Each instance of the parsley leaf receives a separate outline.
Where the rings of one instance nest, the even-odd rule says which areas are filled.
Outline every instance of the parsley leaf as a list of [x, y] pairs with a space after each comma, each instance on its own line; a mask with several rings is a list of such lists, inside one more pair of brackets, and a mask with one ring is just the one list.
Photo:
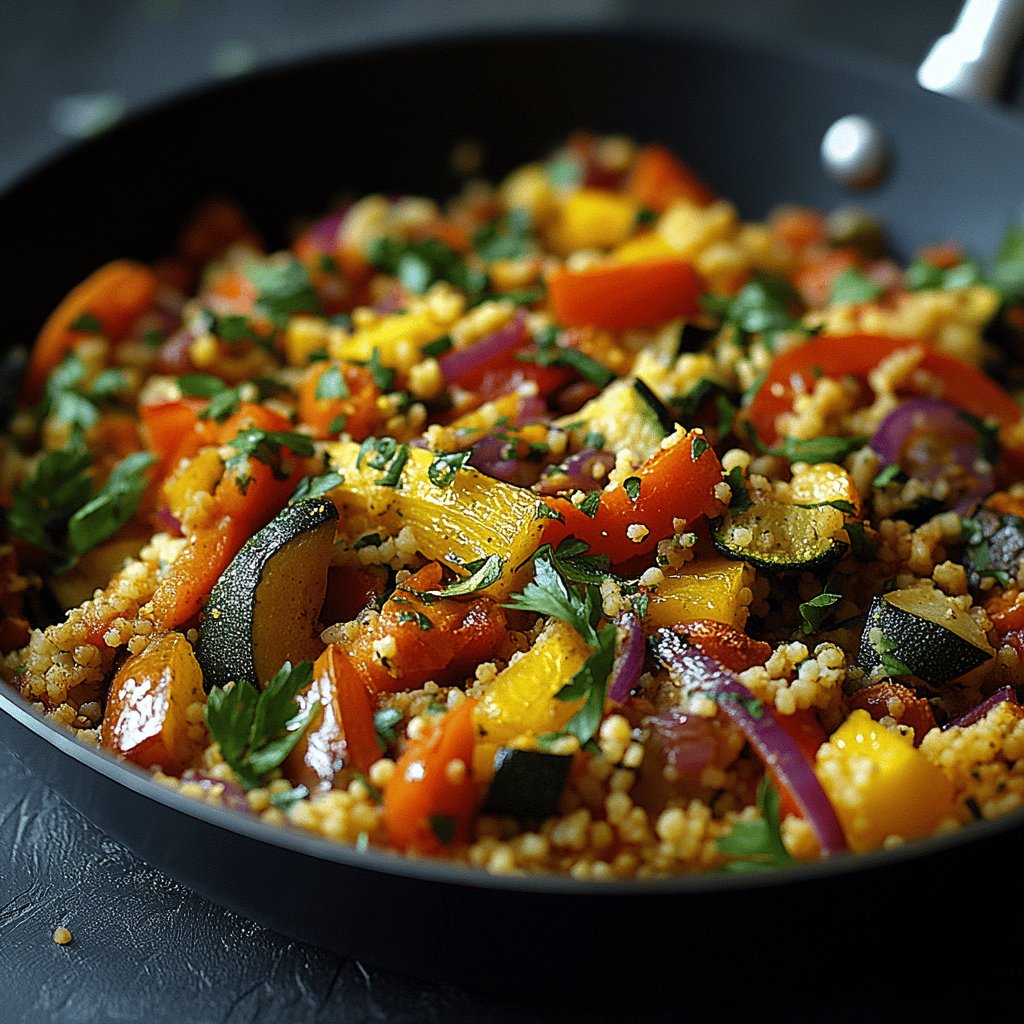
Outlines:
[[319, 313], [321, 309], [320, 301], [312, 285], [306, 267], [296, 258], [292, 257], [285, 260], [250, 261], [246, 267], [246, 274], [258, 290], [257, 303], [261, 310], [276, 327], [281, 328], [286, 326], [290, 317], [298, 312]]
[[376, 738], [382, 752], [386, 750], [389, 743], [397, 741], [398, 737], [396, 727], [402, 719], [402, 712], [394, 708], [385, 708], [374, 712], [373, 719]]
[[882, 287], [877, 284], [855, 267], [851, 267], [838, 274], [831, 285], [830, 304], [855, 304], [871, 302], [878, 298], [883, 292]]
[[734, 466], [725, 477], [725, 481], [731, 490], [730, 511], [735, 514], [739, 514], [747, 510], [752, 504], [743, 474], [741, 466]]
[[572, 701], [584, 698], [584, 704], [565, 724], [564, 731], [577, 737], [583, 745], [595, 736], [600, 726], [604, 708], [608, 680], [614, 663], [617, 635], [617, 626], [610, 622], [595, 633], [591, 631], [596, 649], [570, 681], [555, 694], [557, 700]]
[[379, 237], [370, 242], [366, 254], [368, 262], [376, 268], [397, 277], [406, 289], [415, 294], [423, 294], [435, 281], [446, 280], [464, 292], [471, 304], [482, 298], [489, 285], [487, 274], [466, 264], [458, 252], [436, 238], [427, 238], [416, 242], [404, 243], [393, 238]]
[[826, 462], [841, 462], [847, 455], [861, 447], [869, 439], [865, 434], [852, 437], [835, 437], [825, 436], [806, 439], [784, 437], [780, 445], [773, 448], [766, 445], [760, 440], [753, 424], [746, 420], [745, 427], [751, 441], [760, 452], [784, 458], [791, 463], [800, 462], [811, 464]]
[[209, 694], [206, 710], [206, 720], [211, 736], [219, 743], [222, 755], [246, 790], [258, 786], [262, 776], [282, 763], [320, 709], [320, 701], [314, 701], [304, 713], [300, 713], [294, 697], [312, 683], [312, 664], [306, 660], [293, 666], [287, 660], [261, 691], [245, 680], [236, 681], [230, 689], [214, 687]]
[[117, 463], [95, 496], [75, 512], [68, 521], [68, 539], [72, 552], [76, 555], [83, 554], [111, 536], [133, 517], [138, 508], [139, 502], [147, 484], [145, 470], [155, 462], [155, 456], [147, 452], [135, 452]]
[[526, 584], [521, 592], [512, 595], [505, 607], [532, 612], [562, 620], [572, 626], [592, 645], [597, 644], [598, 636], [592, 624], [600, 610], [598, 600], [589, 587], [581, 594], [577, 587], [567, 585], [551, 559], [545, 555], [534, 559], [535, 579]]
[[310, 476], [303, 477], [299, 482], [294, 493], [289, 500], [289, 504], [308, 498], [315, 498], [324, 496], [344, 482], [344, 476], [340, 472], [330, 471], [316, 477]]
[[92, 456], [84, 444], [80, 433], [75, 431], [65, 448], [48, 452], [40, 459], [30, 477], [14, 491], [7, 519], [9, 530], [53, 556], [60, 555], [68, 522], [72, 516], [90, 500], [93, 494], [93, 485], [87, 470], [92, 464]]
[[787, 866], [793, 863], [793, 859], [786, 849], [782, 839], [779, 807], [780, 801], [779, 794], [766, 775], [759, 784], [757, 792], [757, 805], [761, 813], [761, 819], [736, 822], [729, 834], [718, 839], [717, 845], [720, 852], [735, 859], [726, 864], [725, 870], [733, 872], [755, 871]]
[[351, 393], [340, 367], [334, 365], [329, 367], [321, 374], [316, 383], [315, 396], [316, 400], [345, 399], [351, 397]]
[[467, 450], [447, 453], [436, 453], [433, 460], [428, 468], [428, 479], [437, 487], [446, 488], [453, 483], [459, 470], [466, 466], [472, 456], [472, 450]]
[[801, 603], [798, 610], [802, 620], [802, 631], [806, 634], [812, 634], [821, 629], [823, 623], [829, 612], [836, 604], [842, 600], [842, 594], [829, 592], [827, 588], [824, 592], [809, 600]]
[[227, 443], [236, 453], [225, 462], [225, 469], [236, 471], [236, 483], [244, 494], [251, 480], [248, 470], [249, 461], [252, 457], [270, 467], [275, 479], [286, 479], [288, 474], [283, 467], [283, 451], [288, 450], [298, 457], [308, 457], [314, 455], [314, 444], [308, 436], [297, 432], [275, 431], [265, 431], [252, 426], [241, 430]]
[[584, 379], [602, 389], [615, 379], [614, 372], [581, 351], [559, 343], [562, 333], [558, 327], [550, 326], [538, 332], [534, 339], [534, 350], [517, 354], [516, 359], [522, 362], [531, 362], [541, 366], [561, 366], [573, 369]]
[[401, 488], [401, 476], [410, 455], [410, 446], [406, 443], [399, 444], [393, 437], [371, 438], [363, 442], [357, 455], [356, 466], [360, 469], [364, 460], [372, 468], [382, 471], [382, 476], [375, 481], [376, 485], [397, 488]]
[[720, 317], [724, 323], [735, 327], [741, 343], [756, 333], [763, 335], [770, 347], [774, 333], [793, 330], [810, 333], [808, 329], [789, 312], [795, 300], [795, 292], [785, 280], [767, 275], [760, 275], [744, 286], [734, 297], [704, 296], [701, 303], [707, 311]]

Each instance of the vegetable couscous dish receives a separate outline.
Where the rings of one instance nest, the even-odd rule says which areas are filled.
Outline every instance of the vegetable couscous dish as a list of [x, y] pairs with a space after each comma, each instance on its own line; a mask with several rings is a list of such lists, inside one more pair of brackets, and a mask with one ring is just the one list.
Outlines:
[[334, 841], [457, 860], [493, 872], [559, 872], [594, 879], [769, 868], [899, 844], [1021, 810], [1024, 788], [1024, 426], [1017, 369], [1024, 346], [1024, 230], [1013, 229], [990, 259], [942, 239], [900, 259], [888, 251], [884, 225], [860, 210], [781, 207], [750, 223], [663, 145], [580, 133], [494, 185], [469, 176], [455, 199], [355, 196], [295, 232], [287, 249], [269, 248], [234, 206], [218, 199], [199, 209], [166, 259], [150, 266], [120, 258], [95, 270], [56, 307], [33, 344], [0, 451], [0, 664], [5, 682], [51, 718], [186, 794]]

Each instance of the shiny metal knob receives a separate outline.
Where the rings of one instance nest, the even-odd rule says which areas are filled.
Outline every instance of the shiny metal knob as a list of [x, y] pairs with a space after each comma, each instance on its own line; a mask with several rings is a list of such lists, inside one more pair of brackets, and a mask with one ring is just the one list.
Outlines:
[[879, 185], [886, 175], [889, 167], [889, 144], [883, 132], [873, 120], [860, 115], [847, 115], [836, 121], [824, 134], [820, 149], [821, 158], [826, 171], [841, 184], [852, 189], [866, 189]]

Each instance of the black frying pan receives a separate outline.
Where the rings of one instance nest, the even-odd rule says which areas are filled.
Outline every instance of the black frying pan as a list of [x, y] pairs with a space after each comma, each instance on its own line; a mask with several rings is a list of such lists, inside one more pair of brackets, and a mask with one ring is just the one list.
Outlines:
[[[575, 128], [626, 133], [671, 144], [748, 217], [762, 217], [778, 202], [797, 202], [828, 208], [855, 203], [885, 218], [898, 254], [925, 242], [956, 237], [980, 254], [991, 253], [1024, 198], [1024, 126], [1004, 115], [926, 92], [897, 76], [822, 55], [766, 49], [662, 29], [458, 39], [324, 59], [239, 80], [162, 107], [68, 153], [0, 198], [0, 258], [4, 338], [30, 340], [55, 302], [93, 267], [114, 256], [155, 257], [169, 249], [182, 222], [202, 198], [218, 193], [240, 201], [272, 244], [285, 242], [290, 219], [320, 212], [337, 192], [414, 192], [442, 197], [455, 186], [447, 161], [453, 142], [468, 137], [482, 141], [490, 176], [535, 157]], [[981, 937], [997, 937], [1022, 951], [1003, 919], [1021, 905], [1024, 819], [1018, 815], [896, 850], [750, 877], [711, 875], [645, 883], [587, 885], [560, 878], [496, 879], [456, 866], [355, 850], [186, 800], [129, 766], [82, 745], [0, 689], [0, 740], [96, 824], [139, 856], [216, 902], [289, 935], [385, 966], [466, 985], [481, 984], [511, 991], [591, 989], [608, 977], [685, 980], [702, 985], [746, 985], [771, 960], [803, 965], [800, 991], [821, 993], [866, 957], [876, 985], [895, 976], [885, 961], [894, 955], [909, 970], [926, 968], [940, 955], [953, 956], [952, 984], [989, 969]], [[822, 134], [837, 118], [852, 112], [876, 119], [892, 144], [891, 174], [878, 189], [852, 198], [823, 172], [817, 156]]]

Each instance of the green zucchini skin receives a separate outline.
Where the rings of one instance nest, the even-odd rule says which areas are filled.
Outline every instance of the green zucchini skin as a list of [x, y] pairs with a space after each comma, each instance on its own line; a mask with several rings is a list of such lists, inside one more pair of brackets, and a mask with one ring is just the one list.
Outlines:
[[572, 765], [572, 757], [531, 750], [501, 747], [495, 757], [495, 773], [482, 809], [483, 813], [505, 815], [524, 820], [544, 819], [555, 813]]
[[[200, 623], [197, 651], [206, 690], [243, 679], [261, 688], [277, 668], [260, 669], [260, 663], [267, 660], [262, 654], [270, 645], [270, 662], [277, 661], [276, 648], [281, 649], [277, 667], [286, 660], [302, 660], [314, 645], [312, 627], [323, 603], [328, 567], [338, 513], [332, 501], [313, 497], [286, 506], [277, 516], [245, 543], [213, 588]], [[300, 587], [293, 580], [274, 580], [274, 563], [302, 554], [304, 571]], [[287, 609], [264, 622], [260, 605], [274, 599], [274, 609]], [[265, 591], [265, 587], [288, 588], [272, 595]]]
[[613, 451], [629, 449], [638, 461], [644, 461], [660, 450], [661, 442], [675, 430], [675, 421], [671, 411], [645, 382], [638, 378], [622, 378], [611, 383], [598, 395], [585, 404], [577, 413], [561, 419], [557, 424], [564, 428], [571, 424], [585, 423], [587, 429], [601, 434], [605, 440], [605, 447]]
[[[717, 550], [726, 557], [747, 562], [770, 572], [816, 570], [831, 567], [845, 552], [849, 546], [835, 535], [837, 510], [827, 507], [809, 507], [772, 501], [754, 503], [740, 513], [728, 512], [711, 523], [712, 540]], [[749, 544], [740, 543], [741, 531], [749, 531], [752, 539]]]
[[868, 611], [856, 662], [870, 674], [886, 674], [886, 656], [895, 659], [921, 680], [934, 686], [941, 686], [973, 670], [994, 656], [982, 632], [964, 612], [954, 618], [946, 618], [946, 610], [955, 608], [943, 593], [927, 588], [914, 588], [874, 597]]

